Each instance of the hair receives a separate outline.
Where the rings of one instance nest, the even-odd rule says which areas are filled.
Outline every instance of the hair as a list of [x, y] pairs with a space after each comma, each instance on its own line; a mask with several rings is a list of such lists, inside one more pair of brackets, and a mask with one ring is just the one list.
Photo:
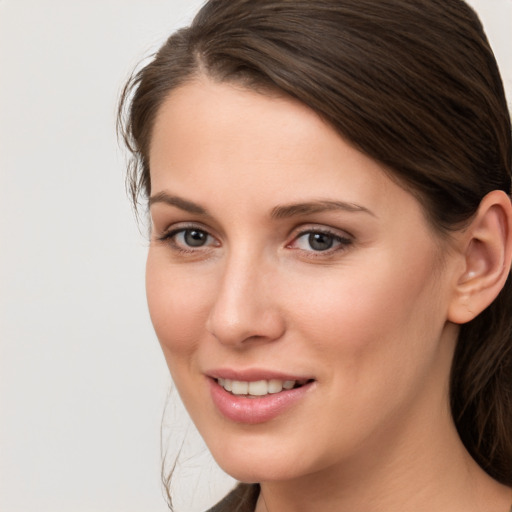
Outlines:
[[[203, 76], [219, 82], [234, 83], [262, 93], [275, 92], [295, 98], [315, 111], [356, 148], [382, 164], [391, 176], [419, 199], [430, 223], [443, 237], [472, 219], [483, 197], [493, 189], [511, 193], [511, 133], [510, 118], [496, 61], [476, 12], [461, 0], [209, 0], [199, 12], [190, 26], [174, 33], [145, 67], [132, 76], [124, 89], [119, 110], [119, 129], [132, 156], [128, 171], [129, 188], [135, 205], [151, 192], [149, 149], [155, 117], [171, 91]], [[512, 486], [512, 285], [510, 275], [498, 298], [475, 319], [461, 327], [452, 367], [450, 396], [453, 418], [465, 447], [486, 472], [503, 484]]]

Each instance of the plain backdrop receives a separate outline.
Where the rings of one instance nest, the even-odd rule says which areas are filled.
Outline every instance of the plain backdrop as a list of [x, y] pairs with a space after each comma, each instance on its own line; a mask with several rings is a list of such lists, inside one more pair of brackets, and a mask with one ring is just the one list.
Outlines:
[[[174, 29], [187, 23], [201, 2], [197, 0], [0, 0], [0, 512], [122, 512], [167, 510], [160, 483], [161, 448], [160, 431], [163, 426], [163, 444], [172, 456], [186, 438], [183, 461], [175, 483], [179, 512], [203, 511], [233, 484], [214, 465], [186, 418], [175, 395], [168, 396], [170, 379], [147, 314], [144, 290], [145, 240], [137, 228], [124, 188], [124, 155], [117, 145], [115, 134], [115, 108], [121, 86], [140, 59], [152, 53]], [[512, 0], [473, 0], [497, 54], [510, 101], [512, 94]]]

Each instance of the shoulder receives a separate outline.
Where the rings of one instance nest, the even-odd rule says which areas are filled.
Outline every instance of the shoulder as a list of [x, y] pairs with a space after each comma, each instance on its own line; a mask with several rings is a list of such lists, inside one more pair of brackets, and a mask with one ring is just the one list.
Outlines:
[[206, 512], [254, 512], [259, 493], [259, 485], [255, 484], [244, 484], [240, 483], [225, 498]]

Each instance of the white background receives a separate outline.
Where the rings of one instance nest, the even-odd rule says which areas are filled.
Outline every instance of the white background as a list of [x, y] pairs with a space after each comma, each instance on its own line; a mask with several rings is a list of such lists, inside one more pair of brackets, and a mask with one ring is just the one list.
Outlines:
[[[124, 156], [117, 146], [114, 129], [116, 102], [122, 84], [139, 60], [157, 48], [172, 30], [187, 23], [201, 2], [197, 0], [0, 0], [0, 512], [167, 511], [160, 487], [160, 428], [170, 382], [146, 309], [144, 290], [145, 239], [138, 231], [124, 191]], [[189, 462], [183, 464], [177, 492], [183, 498], [179, 511], [188, 512], [204, 509], [231, 485], [216, 472], [193, 434]], [[509, 100], [512, 96], [512, 0], [473, 0], [495, 49], [505, 79]], [[164, 442], [172, 451], [180, 444], [186, 428], [179, 405], [172, 397], [166, 413]]]

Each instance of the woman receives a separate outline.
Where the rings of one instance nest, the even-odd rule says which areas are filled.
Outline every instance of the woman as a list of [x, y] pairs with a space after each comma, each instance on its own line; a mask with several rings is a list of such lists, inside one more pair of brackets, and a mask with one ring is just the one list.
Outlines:
[[176, 386], [192, 418], [218, 464], [243, 484], [212, 510], [299, 511], [508, 511], [512, 502], [512, 295], [509, 275], [512, 256], [511, 155], [510, 120], [495, 60], [476, 14], [461, 0], [258, 0], [210, 0], [189, 27], [173, 34], [156, 55], [127, 85], [121, 109], [127, 113], [122, 130], [133, 157], [130, 172], [133, 198], [147, 201], [151, 218], [151, 238], [147, 266], [147, 297], [152, 320]]

